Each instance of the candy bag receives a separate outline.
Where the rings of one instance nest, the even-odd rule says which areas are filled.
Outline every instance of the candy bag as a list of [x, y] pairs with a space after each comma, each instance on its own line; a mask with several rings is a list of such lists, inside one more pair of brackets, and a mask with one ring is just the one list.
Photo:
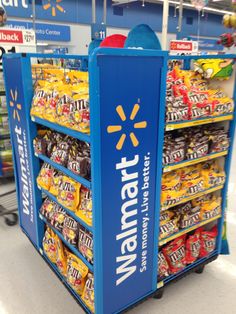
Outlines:
[[159, 229], [159, 239], [163, 239], [166, 238], [179, 231], [178, 224], [178, 219], [177, 217], [171, 220], [167, 221], [161, 223]]
[[44, 252], [52, 263], [56, 263], [57, 258], [56, 249], [56, 236], [51, 229], [47, 227], [42, 243]]
[[196, 261], [199, 256], [200, 252], [201, 244], [200, 235], [200, 231], [198, 230], [196, 230], [194, 234], [189, 236], [187, 240], [186, 241], [186, 260], [187, 264], [190, 264]]
[[51, 220], [50, 222], [53, 227], [61, 232], [62, 232], [63, 226], [64, 226], [64, 222], [67, 216], [66, 212], [62, 207], [55, 203], [54, 204], [54, 210], [52, 215]]
[[61, 184], [59, 185], [58, 200], [61, 204], [70, 210], [75, 211], [77, 208], [79, 204], [80, 200], [80, 190], [81, 184], [75, 181], [68, 177], [64, 176], [62, 178]]
[[62, 233], [65, 240], [72, 245], [75, 246], [77, 245], [78, 239], [79, 226], [78, 222], [77, 222], [71, 217], [67, 215], [64, 220], [63, 228]]
[[179, 226], [182, 229], [188, 228], [198, 223], [199, 223], [200, 219], [200, 207], [198, 206], [193, 208], [187, 212], [183, 214], [180, 215]]
[[35, 91], [35, 94], [33, 99], [32, 106], [30, 114], [33, 116], [37, 116], [38, 117], [43, 118], [47, 101], [48, 101], [48, 97], [50, 92], [45, 86], [41, 88], [40, 88]]
[[216, 244], [216, 238], [218, 234], [217, 226], [215, 226], [209, 231], [204, 231], [203, 228], [199, 228], [201, 233], [200, 239], [201, 237], [201, 243], [200, 256], [201, 258], [206, 256], [213, 252], [215, 250]]
[[87, 279], [85, 285], [82, 296], [82, 299], [87, 306], [90, 310], [90, 311], [94, 313], [94, 277], [92, 273], [88, 273]]
[[88, 225], [92, 226], [92, 191], [83, 186], [81, 186], [81, 195], [80, 193], [81, 200], [80, 205], [77, 211], [76, 210], [76, 215], [86, 222]]
[[56, 196], [58, 196], [59, 191], [59, 187], [61, 183], [63, 175], [61, 172], [54, 172], [52, 179], [52, 180], [49, 192], [53, 195]]
[[82, 295], [85, 284], [86, 277], [88, 273], [88, 267], [77, 257], [71, 253], [69, 253], [67, 259], [67, 281], [74, 290], [80, 295]]
[[164, 278], [169, 276], [169, 267], [165, 257], [163, 253], [162, 252], [161, 250], [158, 254], [158, 281], [162, 280]]
[[79, 235], [78, 248], [81, 254], [92, 264], [93, 264], [93, 236], [91, 232], [87, 231], [87, 229], [82, 226], [80, 226], [79, 229]]
[[42, 205], [40, 209], [40, 212], [49, 222], [52, 218], [54, 213], [55, 207], [55, 203], [51, 200], [48, 198], [46, 198]]
[[220, 197], [207, 201], [203, 202], [202, 207], [201, 205], [201, 209], [200, 216], [201, 220], [207, 220], [215, 217], [221, 213], [221, 197]]
[[186, 235], [184, 235], [180, 237], [171, 242], [165, 247], [162, 250], [163, 253], [169, 265], [170, 273], [174, 274], [180, 271], [184, 268], [186, 264], [185, 239]]
[[70, 115], [71, 127], [76, 130], [80, 131], [84, 133], [89, 133], [90, 129], [90, 122], [89, 101], [89, 95], [87, 94], [83, 94], [81, 95], [77, 94], [73, 96], [73, 100], [74, 100], [71, 104], [70, 111]]
[[65, 254], [63, 245], [61, 240], [58, 236], [56, 239], [56, 264], [58, 269], [63, 276], [66, 277], [67, 271], [67, 261], [66, 254]]
[[52, 166], [46, 163], [45, 162], [41, 168], [39, 175], [37, 178], [37, 184], [42, 188], [46, 190], [49, 190], [52, 183], [53, 174], [55, 170], [54, 169]]

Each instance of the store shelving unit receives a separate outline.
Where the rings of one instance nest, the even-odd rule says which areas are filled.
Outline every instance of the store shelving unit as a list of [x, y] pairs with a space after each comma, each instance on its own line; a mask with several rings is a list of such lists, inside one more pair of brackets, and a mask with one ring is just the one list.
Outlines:
[[[158, 296], [163, 287], [193, 271], [200, 272], [204, 265], [215, 259], [221, 251], [221, 236], [223, 224], [235, 122], [234, 114], [177, 123], [165, 123], [165, 100], [167, 65], [170, 57], [164, 52], [142, 50], [101, 48], [96, 50], [89, 60], [91, 128], [91, 134], [87, 135], [36, 117], [30, 117], [30, 108], [34, 91], [31, 69], [31, 59], [52, 57], [51, 55], [21, 54], [4, 56], [4, 66], [8, 103], [13, 100], [14, 106], [8, 106], [11, 130], [11, 138], [15, 152], [14, 159], [17, 181], [18, 201], [21, 227], [45, 260], [86, 312], [90, 312], [79, 295], [75, 293], [54, 265], [49, 260], [42, 250], [42, 243], [45, 227], [49, 223], [39, 212], [42, 202], [42, 194], [60, 204], [52, 194], [38, 187], [36, 181], [41, 161], [47, 162], [60, 171], [92, 190], [93, 200], [93, 225], [90, 226], [63, 205], [66, 212], [89, 231], [93, 233], [94, 243], [94, 265], [90, 264], [79, 252], [76, 248], [67, 243], [59, 232], [51, 226], [67, 247], [83, 261], [94, 274], [95, 282], [95, 313], [100, 314], [120, 313], [151, 296]], [[159, 241], [159, 218], [161, 210], [160, 201], [161, 181], [162, 173], [216, 158], [225, 158], [226, 181], [224, 185], [216, 186], [180, 200], [179, 204], [218, 190], [222, 197], [222, 211], [220, 215], [183, 230], [169, 237]], [[219, 122], [228, 123], [231, 142], [230, 148], [226, 151], [209, 155], [204, 157], [162, 167], [162, 156], [164, 131]], [[159, 247], [183, 234], [189, 233], [198, 227], [217, 222], [219, 232], [216, 249], [208, 256], [198, 260], [178, 273], [158, 282], [157, 259]], [[91, 144], [91, 156], [92, 172], [91, 181], [84, 179], [52, 161], [45, 156], [34, 154], [33, 139], [37, 136], [37, 126], [43, 126]], [[85, 58], [81, 56], [58, 55], [54, 58], [75, 59]], [[23, 186], [29, 189], [28, 207], [26, 209]], [[191, 60], [199, 58], [194, 56], [182, 57], [189, 64]], [[18, 72], [19, 76], [11, 76], [13, 70]], [[223, 58], [235, 58], [235, 55], [228, 55]], [[18, 117], [14, 119], [14, 113], [17, 109]], [[227, 84], [234, 84], [234, 77]], [[215, 56], [204, 56], [204, 58], [214, 58]], [[178, 205], [173, 203], [168, 208]], [[17, 96], [12, 99], [12, 94]], [[18, 149], [23, 147], [23, 151]]]

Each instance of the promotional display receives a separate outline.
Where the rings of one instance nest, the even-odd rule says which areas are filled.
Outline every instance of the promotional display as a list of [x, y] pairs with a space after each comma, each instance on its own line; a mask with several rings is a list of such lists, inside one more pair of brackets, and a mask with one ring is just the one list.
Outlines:
[[[18, 194], [18, 202], [21, 227], [44, 259], [87, 313], [107, 314], [121, 313], [149, 297], [161, 297], [164, 286], [193, 271], [202, 272], [204, 266], [217, 258], [221, 251], [228, 182], [235, 127], [235, 87], [234, 55], [212, 56], [168, 56], [167, 52], [141, 49], [129, 49], [97, 48], [90, 57], [88, 69], [80, 68], [76, 69], [45, 66], [40, 68], [40, 77], [35, 70], [38, 58], [48, 58], [53, 56], [31, 54], [4, 56], [4, 72]], [[194, 43], [173, 41], [171, 45], [173, 50], [190, 51], [197, 49]], [[54, 59], [66, 60], [75, 59], [77, 63], [82, 65], [83, 56], [53, 55]], [[17, 77], [12, 75], [15, 71], [19, 73]]]

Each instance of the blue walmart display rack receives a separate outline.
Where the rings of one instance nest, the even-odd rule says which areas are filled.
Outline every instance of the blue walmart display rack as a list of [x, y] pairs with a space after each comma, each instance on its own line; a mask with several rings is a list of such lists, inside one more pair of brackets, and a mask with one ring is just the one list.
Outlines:
[[[133, 306], [144, 299], [153, 296], [158, 297], [166, 284], [175, 280], [194, 270], [200, 272], [204, 265], [215, 259], [221, 252], [221, 237], [225, 207], [235, 123], [234, 115], [221, 117], [221, 121], [229, 121], [231, 145], [227, 152], [209, 157], [211, 159], [220, 157], [225, 158], [225, 169], [227, 176], [225, 185], [216, 189], [221, 189], [223, 201], [221, 216], [216, 217], [219, 231], [216, 250], [208, 257], [199, 260], [177, 274], [157, 283], [157, 259], [159, 242], [159, 223], [161, 180], [162, 172], [171, 171], [171, 167], [179, 168], [177, 164], [162, 168], [162, 155], [164, 131], [173, 129], [173, 125], [165, 124], [165, 100], [167, 65], [170, 58], [166, 52], [141, 50], [100, 48], [96, 50], [89, 59], [91, 130], [91, 135], [86, 135], [38, 118], [30, 118], [30, 109], [34, 91], [31, 70], [31, 59], [52, 57], [52, 55], [24, 54], [4, 55], [4, 70], [14, 156], [15, 174], [17, 181], [18, 204], [21, 228], [39, 252], [87, 313], [90, 311], [58, 271], [43, 253], [42, 244], [46, 221], [39, 213], [42, 202], [42, 191], [37, 187], [36, 179], [40, 169], [40, 160], [46, 161], [59, 170], [91, 189], [93, 197], [93, 227], [89, 226], [71, 212], [65, 208], [68, 213], [93, 234], [94, 240], [94, 266], [85, 260], [78, 250], [67, 243], [56, 230], [62, 240], [88, 267], [95, 275], [95, 312], [99, 314], [119, 313]], [[63, 167], [56, 164], [44, 156], [34, 154], [33, 141], [37, 134], [37, 125], [42, 125], [87, 142], [91, 144], [92, 182], [73, 174]], [[58, 55], [54, 58], [75, 59], [81, 60], [83, 56]], [[218, 122], [204, 119], [204, 122], [194, 121], [195, 125]], [[189, 65], [191, 60], [199, 57], [181, 57]], [[222, 58], [236, 58], [233, 54]], [[193, 160], [193, 165], [204, 160]], [[181, 231], [185, 234], [195, 228]], [[204, 56], [204, 58], [213, 58], [216, 56]], [[44, 191], [50, 197], [55, 200], [49, 193]], [[171, 239], [164, 239], [165, 243]]]

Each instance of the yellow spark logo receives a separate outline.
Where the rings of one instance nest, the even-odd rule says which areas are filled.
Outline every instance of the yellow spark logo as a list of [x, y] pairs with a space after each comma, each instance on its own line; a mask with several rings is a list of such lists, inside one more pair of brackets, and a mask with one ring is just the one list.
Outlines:
[[[117, 143], [116, 147], [117, 151], [122, 149], [127, 136], [127, 134], [123, 132], [122, 133]], [[127, 120], [123, 107], [120, 105], [116, 107], [116, 110], [122, 122], [124, 122]], [[110, 133], [119, 132], [123, 129], [122, 125], [111, 125], [107, 127], [107, 132]], [[130, 118], [129, 116], [130, 121], [134, 121], [140, 108], [139, 104], [135, 104], [131, 113]], [[136, 147], [140, 144], [134, 132], [130, 132], [129, 135], [131, 141], [134, 147]], [[142, 122], [137, 122], [133, 124], [134, 129], [143, 129], [147, 127], [147, 122], [145, 121], [140, 121]]]
[[11, 99], [10, 103], [10, 107], [14, 108], [13, 109], [13, 118], [18, 120], [19, 123], [20, 121], [20, 117], [19, 112], [22, 108], [21, 104], [20, 104], [17, 102], [18, 94], [17, 90], [13, 91], [11, 88], [10, 92], [12, 101]]
[[47, 0], [48, 3], [44, 4], [43, 7], [44, 10], [48, 10], [51, 9], [51, 13], [53, 17], [55, 17], [57, 13], [57, 9], [60, 12], [65, 13], [65, 12], [64, 8], [58, 3], [60, 3], [64, 0]]

